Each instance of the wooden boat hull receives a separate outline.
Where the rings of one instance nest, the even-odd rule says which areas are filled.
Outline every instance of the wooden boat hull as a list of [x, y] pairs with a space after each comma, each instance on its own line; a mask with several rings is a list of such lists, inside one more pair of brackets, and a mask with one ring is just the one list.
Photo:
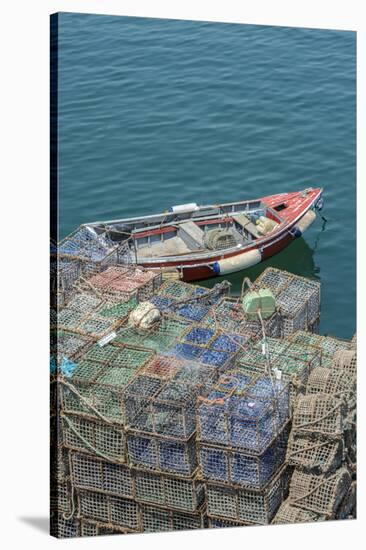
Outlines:
[[[316, 217], [315, 210], [322, 208], [322, 188], [309, 188], [304, 191], [285, 193], [264, 197], [255, 201], [247, 201], [208, 206], [182, 205], [160, 214], [151, 215], [144, 218], [135, 218], [105, 222], [97, 222], [88, 225], [98, 231], [109, 231], [111, 235], [115, 231], [121, 235], [130, 235], [129, 241], [133, 243], [131, 249], [131, 262], [148, 269], [156, 269], [173, 272], [177, 276], [187, 282], [206, 279], [247, 269], [278, 253], [306, 231]], [[190, 227], [191, 238], [198, 240], [204, 229], [208, 229], [242, 223], [243, 218], [250, 219], [243, 214], [265, 208], [267, 213], [265, 219], [272, 223], [273, 230], [257, 233], [255, 226], [247, 220], [242, 226], [245, 231], [251, 224], [250, 232], [254, 237], [231, 244], [229, 248], [219, 249], [215, 247], [209, 247], [185, 248], [176, 244], [173, 238], [179, 227]], [[171, 249], [161, 248], [160, 244], [170, 240]], [[158, 253], [154, 255], [149, 252], [154, 249]]]
[[[193, 262], [187, 263], [178, 262], [174, 261], [161, 263], [160, 268], [164, 270], [169, 270], [176, 268], [179, 272], [181, 279], [187, 282], [197, 281], [241, 271], [253, 266], [273, 256], [281, 251], [285, 248], [294, 240], [302, 236], [303, 232], [307, 229], [315, 219], [315, 214], [307, 221], [301, 225], [301, 221], [313, 211], [307, 211], [302, 218], [280, 234], [274, 234], [272, 239], [267, 242], [264, 246], [259, 248], [255, 245], [248, 249], [224, 255], [215, 255], [207, 261], [201, 264]], [[143, 263], [139, 264], [146, 268], [152, 269], [156, 268], [156, 264]]]

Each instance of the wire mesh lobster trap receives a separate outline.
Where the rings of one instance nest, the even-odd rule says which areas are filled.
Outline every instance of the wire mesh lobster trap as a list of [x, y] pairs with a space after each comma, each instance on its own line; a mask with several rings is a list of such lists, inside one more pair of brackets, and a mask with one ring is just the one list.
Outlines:
[[258, 318], [258, 320], [251, 320], [246, 317], [245, 324], [245, 332], [255, 337], [261, 334], [262, 330], [262, 324], [263, 322], [263, 328], [265, 332], [268, 337], [275, 338], [280, 338], [282, 335], [282, 317], [277, 309], [271, 316], [265, 319], [262, 319], [261, 323]]
[[[215, 330], [211, 329], [207, 327], [201, 326], [199, 324], [193, 326], [193, 328], [191, 324], [182, 336], [181, 341], [186, 343], [204, 347], [209, 346], [210, 342], [214, 339], [215, 335]], [[227, 351], [222, 349], [218, 349], [218, 351]]]
[[261, 490], [275, 474], [284, 463], [289, 431], [289, 427], [287, 424], [271, 444], [262, 454], [254, 456], [235, 448], [227, 446], [211, 445], [204, 443], [198, 441], [198, 456], [202, 477], [207, 481], [215, 481], [242, 486], [248, 489], [257, 489]]
[[70, 476], [73, 486], [77, 489], [84, 489], [106, 493], [123, 497], [134, 497], [135, 492], [134, 487], [134, 481], [131, 470], [128, 466], [107, 461], [103, 459], [84, 453], [70, 451], [70, 457], [71, 469]]
[[60, 415], [61, 414], [51, 414], [50, 419], [50, 429], [49, 433], [50, 437], [50, 443], [51, 449], [56, 449], [62, 446], [64, 442], [64, 437]]
[[103, 523], [84, 519], [80, 519], [80, 536], [85, 537], [111, 535], [118, 535], [125, 534], [131, 532], [131, 530], [113, 525]]
[[[247, 322], [244, 315], [244, 312], [241, 306], [238, 302], [238, 299], [235, 299], [225, 296], [215, 305], [215, 307], [210, 309], [207, 316], [201, 321], [201, 324], [209, 328], [214, 328], [217, 330], [221, 329], [225, 333], [227, 332], [247, 336], [251, 336], [250, 330], [248, 332]], [[258, 332], [257, 327], [254, 328], [255, 335]]]
[[341, 465], [343, 457], [344, 447], [342, 439], [334, 440], [325, 439], [321, 436], [297, 435], [291, 434], [288, 443], [286, 459], [288, 464], [305, 471], [309, 471], [318, 474], [324, 474], [335, 470]]
[[210, 517], [233, 520], [249, 524], [269, 524], [281, 503], [287, 495], [290, 477], [290, 473], [286, 465], [267, 485], [262, 491], [249, 491], [245, 489], [207, 483], [207, 512]]
[[75, 361], [93, 345], [94, 341], [91, 337], [83, 335], [75, 334], [66, 330], [51, 330], [50, 339], [50, 351], [51, 357], [55, 357], [57, 364], [60, 364], [63, 358], [65, 357], [73, 361]]
[[320, 282], [294, 275], [287, 285], [285, 289], [282, 290], [280, 294], [286, 293], [286, 294], [302, 301], [306, 304], [306, 328], [308, 329], [314, 325], [318, 321], [320, 313], [321, 290]]
[[145, 375], [146, 371], [136, 376], [126, 388], [124, 395], [124, 402], [126, 425], [130, 428], [144, 432], [186, 439], [190, 437], [196, 429], [196, 404], [198, 397], [206, 395], [214, 377], [211, 369], [201, 365], [190, 362], [177, 361], [174, 357], [163, 357], [157, 356], [148, 364], [148, 368], [161, 368], [163, 364], [164, 369], [169, 368], [172, 376], [168, 378]]
[[123, 326], [117, 330], [117, 336], [114, 341], [117, 343], [132, 345], [136, 347], [141, 347], [161, 353], [164, 353], [171, 349], [189, 325], [183, 321], [170, 316], [164, 316], [156, 326], [148, 330], [141, 330], [128, 326]]
[[241, 522], [225, 519], [218, 518], [211, 516], [208, 515], [208, 528], [212, 529], [219, 528], [225, 528], [240, 527], [254, 525], [256, 524], [250, 524], [245, 522]]
[[191, 478], [183, 478], [176, 476], [159, 474], [137, 469], [134, 470], [135, 490], [135, 497], [137, 502], [157, 505], [176, 510], [194, 512], [201, 508], [205, 500], [205, 490], [204, 483], [198, 479], [195, 475]]
[[287, 340], [293, 343], [297, 343], [302, 345], [319, 349], [319, 344], [321, 340], [322, 336], [313, 332], [303, 330], [299, 330], [294, 332], [294, 333], [287, 337]]
[[[215, 328], [216, 331], [220, 330], [225, 334], [229, 333], [238, 334], [248, 340], [249, 338], [258, 336], [262, 331], [262, 325], [260, 321], [255, 319], [250, 319], [246, 316], [238, 298], [231, 298], [225, 295], [218, 304], [211, 308], [208, 314], [201, 323], [205, 326]], [[262, 321], [264, 329], [268, 337], [279, 337], [281, 329], [281, 319], [276, 311], [274, 314]]]
[[78, 517], [120, 527], [134, 531], [141, 531], [141, 523], [139, 506], [134, 500], [112, 495], [86, 490], [76, 490], [78, 506]]
[[198, 387], [193, 384], [185, 383], [175, 379], [165, 382], [156, 378], [141, 375], [136, 377], [126, 389], [124, 399], [126, 424], [130, 428], [150, 433], [176, 437], [189, 438], [196, 429], [196, 399], [203, 391], [204, 387]]
[[273, 338], [266, 338], [266, 342], [260, 341], [253, 341], [247, 349], [239, 354], [236, 360], [238, 366], [248, 372], [266, 373], [269, 369], [281, 372], [281, 377], [289, 383], [290, 389], [290, 401], [292, 406], [298, 393], [304, 393], [310, 372], [320, 364], [321, 358], [321, 354], [317, 349], [298, 344], [291, 343], [286, 340], [280, 340]]
[[298, 343], [310, 347], [318, 349], [321, 354], [321, 366], [325, 368], [344, 370], [352, 375], [356, 375], [356, 356], [354, 356], [351, 342], [337, 338], [328, 336], [323, 336], [301, 330], [296, 332], [290, 336], [289, 340], [294, 343]]
[[207, 527], [207, 517], [203, 509], [194, 513], [185, 513], [143, 504], [141, 507], [142, 532], [156, 532], [178, 530], [184, 530], [201, 529]]
[[59, 482], [62, 483], [68, 480], [70, 475], [69, 462], [69, 449], [68, 449], [62, 445], [51, 444], [50, 449], [50, 471], [51, 485], [56, 484]]
[[345, 519], [356, 518], [356, 504], [357, 494], [356, 483], [357, 482], [353, 481], [348, 491], [341, 502], [338, 509], [336, 513], [336, 519]]
[[280, 311], [282, 319], [282, 335], [287, 336], [298, 330], [310, 330], [318, 322], [320, 311], [320, 283], [316, 281], [305, 278], [270, 267], [269, 267], [255, 280], [255, 288], [267, 288], [271, 290], [274, 295], [276, 300], [276, 304]]
[[232, 371], [227, 375], [223, 375], [213, 390], [209, 393], [207, 398], [201, 399], [201, 403], [198, 409], [198, 428], [200, 441], [209, 443], [227, 445], [245, 450], [249, 453], [259, 454], [265, 450], [275, 438], [289, 418], [289, 389], [288, 384], [282, 381], [273, 380], [267, 376], [252, 376], [244, 374], [240, 371]]
[[[89, 336], [95, 339], [99, 339], [118, 328], [124, 321], [126, 315], [122, 317], [104, 314], [111, 310], [112, 306], [99, 300], [93, 308], [89, 309], [89, 294], [84, 294], [77, 297], [73, 300], [63, 309], [59, 313], [57, 317], [57, 324], [59, 329], [71, 331], [85, 336]], [[119, 304], [119, 306], [127, 309], [125, 305]]]
[[189, 327], [171, 353], [175, 354], [179, 357], [184, 357], [188, 359], [194, 359], [216, 370], [216, 375], [221, 371], [225, 371], [229, 366], [233, 365], [238, 352], [246, 347], [248, 337], [234, 333], [223, 332], [222, 329], [216, 330], [197, 324]]
[[129, 430], [127, 434], [127, 443], [129, 463], [136, 468], [149, 469], [162, 473], [169, 473], [184, 476], [192, 476], [195, 472], [197, 468], [197, 463], [195, 439], [195, 434], [186, 440], [143, 434], [139, 431], [135, 431]]
[[276, 297], [276, 304], [280, 312], [282, 320], [282, 333], [285, 337], [298, 330], [307, 329], [307, 307], [301, 298], [294, 295], [289, 295], [286, 289]]
[[278, 354], [283, 348], [283, 342], [275, 340], [274, 341], [278, 346], [278, 352], [275, 345], [272, 345], [272, 339], [268, 338], [268, 342], [270, 342], [270, 352], [267, 354], [263, 353], [263, 347], [256, 345], [255, 341], [251, 341], [248, 345], [247, 349], [240, 351], [235, 360], [235, 366], [238, 368], [248, 372], [263, 374], [268, 371], [268, 358], [269, 356], [270, 366], [274, 362]]
[[347, 400], [348, 404], [355, 394], [356, 386], [355, 378], [349, 374], [341, 370], [333, 370], [322, 367], [318, 367], [312, 371], [309, 377], [306, 390], [308, 394], [326, 393], [336, 395], [343, 395]]
[[316, 394], [312, 395], [299, 396], [297, 400], [293, 415], [292, 426], [293, 433], [297, 435], [320, 435], [327, 438], [335, 439], [339, 439], [343, 434], [347, 409], [344, 399], [334, 395], [324, 394]]
[[199, 363], [207, 367], [210, 367], [212, 371], [212, 377], [218, 377], [219, 373], [227, 370], [234, 364], [235, 358], [235, 352], [221, 351], [215, 350], [210, 347], [197, 345], [184, 342], [178, 342], [168, 353], [178, 358], [179, 359]]
[[86, 261], [80, 258], [66, 257], [62, 259], [62, 256], [52, 255], [50, 263], [50, 303], [51, 307], [61, 308], [65, 306], [74, 292], [74, 284], [83, 274], [87, 265]]
[[52, 512], [50, 516], [50, 535], [57, 538], [74, 538], [80, 536], [80, 520], [73, 518], [69, 519], [65, 519], [63, 513]]
[[161, 284], [158, 293], [160, 295], [169, 298], [174, 301], [180, 301], [188, 299], [192, 297], [194, 293], [195, 287], [189, 284], [182, 281], [166, 281]]
[[350, 341], [344, 340], [339, 338], [328, 336], [321, 336], [319, 340], [319, 347], [322, 351], [324, 355], [333, 356], [337, 352], [342, 351], [346, 351], [351, 349], [351, 345]]
[[343, 372], [350, 377], [355, 378], [357, 373], [357, 358], [355, 350], [338, 350], [333, 354], [332, 369], [335, 370], [339, 370]]
[[355, 408], [348, 413], [345, 424], [344, 439], [347, 456], [345, 457], [347, 458], [349, 467], [352, 472], [356, 473], [357, 451], [357, 433], [356, 428], [357, 414]]
[[110, 299], [111, 301], [136, 299], [139, 302], [149, 299], [159, 287], [162, 281], [162, 276], [160, 271], [158, 272], [135, 267], [127, 267], [113, 266], [95, 275], [83, 283], [83, 288], [94, 288], [106, 299]]
[[124, 430], [120, 427], [108, 424], [102, 421], [89, 419], [75, 415], [71, 415], [62, 413], [62, 424], [65, 447], [74, 450], [93, 454], [94, 456], [98, 456], [110, 461], [118, 463], [126, 463], [126, 436]]
[[350, 349], [352, 349], [356, 351], [357, 351], [357, 333], [355, 333], [352, 338], [350, 342]]
[[108, 344], [103, 347], [96, 345], [87, 352], [82, 361], [78, 363], [72, 375], [71, 381], [62, 380], [62, 398], [63, 408], [65, 412], [88, 416], [118, 423], [124, 424], [125, 419], [124, 415], [123, 400], [124, 391], [126, 387], [136, 374], [140, 368], [144, 367], [153, 356], [153, 352], [126, 346], [121, 347]]
[[63, 482], [59, 481], [51, 486], [50, 497], [50, 512], [62, 513], [64, 518], [71, 516], [73, 511], [73, 498], [72, 487], [69, 480]]
[[288, 497], [281, 505], [278, 510], [273, 520], [272, 519], [272, 524], [282, 524], [303, 523], [323, 521], [325, 520], [325, 517], [318, 514], [314, 512], [300, 508], [296, 506], [292, 505]]
[[256, 279], [255, 284], [256, 286], [269, 288], [275, 295], [282, 290], [289, 284], [293, 277], [293, 274], [271, 267], [264, 270], [262, 274]]
[[62, 240], [57, 247], [57, 251], [59, 255], [69, 257], [80, 258], [88, 262], [88, 272], [101, 271], [110, 265], [127, 264], [131, 263], [130, 251], [127, 242], [117, 243], [111, 239], [107, 233], [102, 233], [98, 234], [92, 227], [82, 225]]
[[169, 380], [173, 378], [184, 366], [184, 362], [179, 360], [172, 356], [156, 355], [140, 370], [140, 374], [146, 376], [160, 379], [165, 380]]
[[290, 483], [289, 500], [290, 504], [315, 513], [328, 518], [334, 518], [336, 512], [342, 500], [347, 493], [351, 485], [351, 477], [347, 469], [343, 467], [331, 474], [326, 476], [318, 476], [310, 473], [306, 473], [299, 470], [295, 470]]

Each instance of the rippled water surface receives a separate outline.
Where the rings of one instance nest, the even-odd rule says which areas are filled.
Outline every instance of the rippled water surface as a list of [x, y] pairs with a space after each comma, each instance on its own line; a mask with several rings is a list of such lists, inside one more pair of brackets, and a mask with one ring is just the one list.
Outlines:
[[[245, 199], [312, 186], [324, 186], [326, 224], [319, 218], [305, 236], [268, 261], [245, 272], [254, 277], [270, 264], [299, 274], [316, 278], [322, 282], [322, 309], [321, 332], [349, 338], [355, 330], [355, 69], [356, 58], [355, 33], [338, 31], [73, 14], [59, 15], [59, 127], [60, 237], [64, 236], [83, 222], [153, 213], [183, 202], [211, 203]], [[243, 277], [241, 273], [227, 277], [238, 292]]]

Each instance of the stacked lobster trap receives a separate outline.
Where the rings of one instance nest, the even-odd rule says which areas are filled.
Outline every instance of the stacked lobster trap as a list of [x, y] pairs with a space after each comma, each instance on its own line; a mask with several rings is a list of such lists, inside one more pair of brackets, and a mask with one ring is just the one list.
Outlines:
[[88, 334], [98, 339], [112, 331], [125, 322], [130, 312], [142, 301], [148, 299], [161, 284], [161, 274], [146, 270], [134, 270], [123, 267], [112, 267], [87, 279], [82, 279], [75, 285], [75, 293], [66, 306], [57, 314], [57, 326], [61, 328], [82, 334]]
[[275, 268], [269, 267], [256, 279], [254, 286], [257, 289], [265, 288], [270, 290], [274, 295], [281, 320], [281, 336], [288, 336], [296, 331], [303, 330], [312, 332], [316, 330], [319, 322], [320, 312], [320, 304], [321, 294], [319, 282], [295, 275]]
[[207, 510], [210, 521], [233, 521], [242, 524], [262, 524], [269, 523], [285, 495], [288, 483], [287, 468], [283, 467], [288, 437], [290, 408], [289, 403], [289, 388], [287, 382], [275, 381], [270, 376], [244, 374], [240, 371], [222, 375], [206, 398], [201, 398], [197, 413], [198, 429], [198, 453], [201, 475], [206, 484]]
[[264, 373], [269, 370], [273, 373], [273, 377], [277, 375], [289, 383], [290, 393], [290, 403], [292, 408], [295, 399], [298, 394], [305, 392], [307, 383], [311, 372], [321, 364], [321, 352], [315, 348], [294, 342], [290, 342], [285, 339], [267, 338], [264, 340], [254, 340], [248, 348], [237, 356], [236, 361], [236, 367], [246, 372]]
[[[313, 369], [308, 379], [305, 395], [298, 396], [295, 405], [287, 451], [287, 463], [295, 468], [291, 480], [288, 499], [283, 502], [272, 523], [319, 521], [329, 519], [355, 517], [356, 511], [356, 445], [355, 422], [356, 418], [355, 403], [356, 380], [355, 376], [356, 354], [354, 350], [340, 348], [341, 341], [331, 338], [327, 341], [326, 337], [312, 338], [312, 343], [321, 350], [334, 351], [332, 364], [328, 367], [320, 366]], [[302, 332], [301, 341], [307, 336]]]
[[[163, 282], [161, 274], [128, 266], [103, 264], [103, 268], [79, 277], [65, 306], [54, 317], [51, 341], [51, 533], [59, 537], [85, 536], [278, 523], [289, 518], [301, 521], [332, 517], [346, 517], [352, 512], [355, 490], [354, 473], [350, 483], [346, 473], [355, 465], [355, 413], [354, 392], [355, 354], [353, 345], [341, 347], [343, 342], [299, 331], [283, 339], [283, 314], [278, 309], [266, 319], [249, 318], [244, 312], [239, 300], [228, 297], [228, 284], [220, 283], [211, 290], [174, 280]], [[159, 313], [159, 319], [147, 328], [133, 323], [130, 316], [143, 303], [149, 302]], [[306, 289], [306, 327], [319, 297], [312, 282]], [[276, 271], [279, 293], [298, 278]], [[327, 494], [327, 505], [320, 509], [320, 494]], [[314, 475], [321, 484], [318, 495], [313, 479]], [[302, 482], [308, 489], [307, 494], [299, 494]], [[316, 499], [308, 503], [309, 491]], [[294, 322], [288, 332], [298, 325]]]
[[65, 306], [72, 295], [74, 291], [74, 284], [81, 278], [87, 278], [94, 274], [106, 270], [108, 266], [121, 265], [127, 265], [131, 264], [131, 259], [127, 242], [120, 243], [116, 243], [106, 234], [98, 234], [91, 228], [87, 226], [81, 226], [58, 244], [51, 246], [51, 306], [60, 308]]

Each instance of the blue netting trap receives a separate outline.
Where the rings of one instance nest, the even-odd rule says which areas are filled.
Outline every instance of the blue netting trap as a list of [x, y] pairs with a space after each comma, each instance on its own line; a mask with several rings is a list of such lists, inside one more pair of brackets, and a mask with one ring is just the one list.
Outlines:
[[245, 337], [235, 334], [221, 334], [210, 343], [210, 348], [217, 351], [226, 351], [232, 353], [236, 352], [241, 348], [239, 347], [244, 345], [247, 339]]
[[197, 346], [185, 343], [178, 343], [171, 349], [169, 353], [177, 357], [178, 358], [190, 360], [195, 358], [197, 361], [202, 353], [202, 348]]
[[286, 426], [264, 453], [257, 456], [250, 455], [236, 449], [225, 447], [211, 446], [201, 443], [199, 447], [199, 460], [203, 477], [208, 480], [219, 481], [235, 484], [255, 489], [262, 489], [271, 478], [284, 463], [289, 430]]
[[187, 382], [193, 384], [199, 384], [210, 387], [212, 383], [216, 381], [216, 372], [211, 368], [194, 361], [187, 361], [179, 370], [174, 376], [174, 380], [182, 382]]
[[167, 297], [160, 295], [155, 295], [148, 300], [155, 305], [160, 311], [168, 311], [170, 307], [174, 302], [173, 300]]
[[193, 296], [201, 296], [207, 294], [208, 290], [208, 289], [201, 287], [197, 287], [193, 292]]
[[209, 393], [208, 398], [198, 407], [198, 425], [201, 441], [216, 444], [223, 444], [242, 449], [258, 454], [264, 451], [275, 437], [289, 417], [289, 389], [287, 384], [280, 382], [273, 386], [271, 380], [267, 378], [245, 375], [239, 372], [221, 377], [215, 389]]
[[222, 352], [211, 349], [206, 349], [200, 357], [200, 361], [204, 364], [211, 365], [211, 366], [221, 368], [225, 366], [230, 358], [230, 354], [226, 352]]
[[206, 395], [213, 381], [213, 377], [207, 374], [207, 367], [185, 363], [166, 356], [165, 360], [172, 359], [175, 366], [171, 379], [161, 376], [157, 377], [151, 369], [149, 375], [141, 374], [132, 381], [126, 389], [124, 397], [124, 404], [126, 423], [129, 428], [147, 433], [185, 439], [189, 438], [196, 429], [196, 408], [197, 398]]
[[193, 303], [188, 303], [178, 307], [175, 311], [177, 314], [189, 320], [199, 322], [207, 315], [209, 311], [209, 307]]
[[184, 340], [195, 344], [200, 345], [207, 344], [211, 340], [214, 335], [214, 331], [210, 329], [202, 327], [194, 327], [185, 335]]
[[81, 227], [59, 244], [59, 253], [62, 254], [78, 256], [88, 258], [94, 261], [101, 261], [114, 249], [116, 249], [116, 243], [115, 243], [105, 236], [101, 235], [97, 235], [94, 231], [86, 227]]
[[196, 470], [197, 466], [195, 443], [193, 439], [186, 441], [177, 441], [165, 440], [155, 436], [142, 436], [129, 433], [127, 437], [128, 450], [130, 463], [135, 466], [142, 467], [147, 467], [157, 471], [187, 475], [191, 475]]

